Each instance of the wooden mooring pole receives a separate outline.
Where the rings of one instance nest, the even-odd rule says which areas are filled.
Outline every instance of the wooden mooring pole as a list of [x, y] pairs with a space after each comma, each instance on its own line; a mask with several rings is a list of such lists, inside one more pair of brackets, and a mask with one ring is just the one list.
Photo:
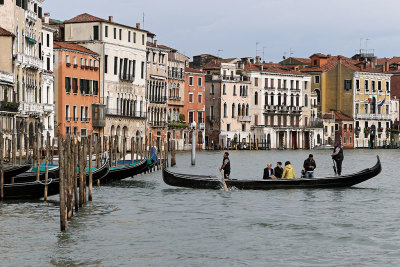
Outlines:
[[50, 133], [48, 132], [47, 131], [46, 149], [45, 167], [45, 182], [44, 195], [44, 199], [45, 203], [47, 201], [48, 193], [48, 175], [49, 155], [50, 137]]
[[59, 186], [60, 206], [60, 227], [61, 231], [65, 231], [67, 224], [67, 212], [65, 202], [64, 178], [64, 154], [63, 143], [61, 135], [59, 135], [58, 138], [59, 161], [60, 172], [59, 173]]
[[0, 195], [2, 201], [4, 198], [4, 141], [3, 134], [4, 133], [0, 132], [0, 168]]
[[93, 184], [92, 167], [92, 149], [93, 137], [91, 135], [87, 138], [89, 138], [89, 201], [92, 201], [92, 196]]

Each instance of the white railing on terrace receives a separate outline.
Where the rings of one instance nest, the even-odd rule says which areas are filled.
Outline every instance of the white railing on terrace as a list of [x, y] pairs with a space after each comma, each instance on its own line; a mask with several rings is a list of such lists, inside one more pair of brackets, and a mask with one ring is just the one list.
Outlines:
[[357, 114], [356, 117], [358, 119], [366, 119], [385, 120], [389, 120], [391, 119], [391, 115], [389, 114]]

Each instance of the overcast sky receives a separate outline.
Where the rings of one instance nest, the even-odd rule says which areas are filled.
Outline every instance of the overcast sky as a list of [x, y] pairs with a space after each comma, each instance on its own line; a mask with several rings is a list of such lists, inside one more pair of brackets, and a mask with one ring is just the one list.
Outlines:
[[50, 12], [52, 18], [66, 20], [84, 12], [107, 19], [111, 14], [116, 22], [133, 26], [138, 22], [142, 22], [145, 13], [144, 28], [156, 34], [158, 42], [177, 49], [188, 56], [206, 53], [228, 57], [256, 56], [256, 42], [259, 42], [257, 55], [262, 56], [264, 47], [264, 61], [280, 61], [284, 55], [289, 56], [291, 50], [294, 57], [308, 57], [312, 54], [318, 52], [335, 55], [339, 54], [351, 57], [360, 47], [360, 38], [364, 38], [361, 43], [362, 48], [375, 49], [375, 54], [380, 57], [400, 56], [400, 48], [399, 13], [400, 1], [396, 0], [243, 0], [204, 0], [200, 1], [182, 0], [72, 0], [65, 1], [52, 0], [45, 0], [43, 12]]

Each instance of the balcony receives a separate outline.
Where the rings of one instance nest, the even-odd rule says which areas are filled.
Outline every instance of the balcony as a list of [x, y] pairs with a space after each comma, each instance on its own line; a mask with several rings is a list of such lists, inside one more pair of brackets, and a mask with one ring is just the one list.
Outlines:
[[81, 122], [85, 123], [89, 123], [90, 122], [90, 118], [81, 118]]
[[35, 102], [34, 103], [24, 102], [20, 102], [19, 107], [19, 111], [21, 111], [21, 114], [29, 115], [33, 115], [42, 116], [43, 114], [43, 105]]
[[114, 116], [130, 118], [145, 119], [146, 119], [146, 112], [135, 111], [133, 112], [126, 112], [128, 111], [123, 112], [123, 111], [119, 109], [115, 109], [107, 108], [106, 111], [106, 115], [109, 116]]
[[25, 19], [33, 23], [35, 23], [37, 18], [38, 18], [37, 14], [34, 12], [30, 10], [25, 10]]
[[286, 90], [284, 91], [288, 90], [288, 88], [280, 87], [276, 88], [279, 90]]
[[269, 87], [267, 86], [265, 87], [264, 88], [264, 89], [269, 90], [275, 90], [275, 87], [271, 86], [273, 87]]
[[46, 113], [52, 113], [54, 110], [54, 105], [52, 104], [43, 104], [43, 111]]
[[167, 102], [167, 97], [165, 96], [161, 97], [150, 97], [149, 101], [152, 103], [161, 103], [166, 104]]
[[154, 122], [150, 122], [151, 127], [156, 128], [163, 128], [168, 126], [168, 123], [164, 121], [152, 121]]
[[200, 123], [198, 124], [199, 130], [205, 130], [205, 123]]
[[238, 116], [238, 121], [241, 122], [251, 122], [251, 116]]
[[17, 56], [17, 62], [27, 68], [40, 69], [44, 68], [43, 67], [43, 62], [38, 58], [20, 53], [18, 53]]
[[124, 81], [133, 82], [135, 77], [133, 75], [121, 73], [119, 78], [120, 78], [121, 81]]
[[180, 101], [181, 99], [181, 97], [179, 96], [169, 96], [169, 100], [173, 100]]
[[391, 115], [389, 114], [357, 114], [356, 117], [357, 119], [372, 120], [391, 120]]
[[14, 75], [12, 73], [6, 72], [0, 70], [0, 79], [4, 85], [4, 83], [5, 83], [11, 86], [15, 85], [14, 84]]
[[236, 76], [222, 75], [212, 75], [206, 78], [216, 81], [224, 81], [241, 82], [250, 82], [250, 78], [246, 76], [234, 75]]
[[13, 112], [18, 112], [19, 108], [19, 103], [13, 102], [1, 101], [0, 104], [0, 111]]

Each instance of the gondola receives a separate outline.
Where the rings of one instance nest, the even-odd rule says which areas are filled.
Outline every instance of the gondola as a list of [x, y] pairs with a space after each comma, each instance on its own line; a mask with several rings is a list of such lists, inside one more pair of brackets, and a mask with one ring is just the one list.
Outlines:
[[135, 164], [128, 164], [121, 166], [111, 167], [107, 175], [103, 177], [100, 181], [102, 184], [109, 183], [113, 181], [116, 181], [135, 176], [136, 175], [140, 174], [148, 170], [148, 161], [149, 160], [145, 159]]
[[[251, 180], [237, 180], [233, 179], [229, 180], [225, 180], [228, 187], [231, 188], [235, 188], [245, 190], [258, 190], [281, 189], [308, 188], [332, 188], [349, 187], [363, 182], [376, 176], [381, 172], [382, 168], [379, 156], [377, 156], [377, 161], [376, 165], [353, 174], [336, 177], [317, 178], [307, 179], [305, 178], [291, 179], [261, 180], [263, 179]], [[221, 178], [202, 175], [192, 175], [175, 173], [165, 168], [163, 170], [163, 179], [165, 183], [172, 186], [193, 188], [200, 189], [221, 189]]]
[[4, 168], [4, 183], [9, 183], [13, 180], [11, 179], [16, 176], [29, 170], [32, 166], [32, 162], [31, 157], [26, 163], [22, 165], [10, 166]]
[[[36, 199], [44, 197], [44, 186], [45, 188], [44, 177], [39, 180], [41, 181], [36, 181], [36, 175], [34, 180], [21, 182], [21, 181], [10, 184], [4, 184], [4, 200], [29, 199]], [[55, 195], [59, 193], [59, 167], [49, 171], [48, 188], [48, 196]], [[109, 171], [109, 161], [107, 157], [106, 159], [100, 168], [93, 171], [92, 175], [93, 183], [107, 175]], [[86, 173], [86, 178], [87, 180], [90, 174]], [[42, 175], [42, 172], [39, 174]]]

